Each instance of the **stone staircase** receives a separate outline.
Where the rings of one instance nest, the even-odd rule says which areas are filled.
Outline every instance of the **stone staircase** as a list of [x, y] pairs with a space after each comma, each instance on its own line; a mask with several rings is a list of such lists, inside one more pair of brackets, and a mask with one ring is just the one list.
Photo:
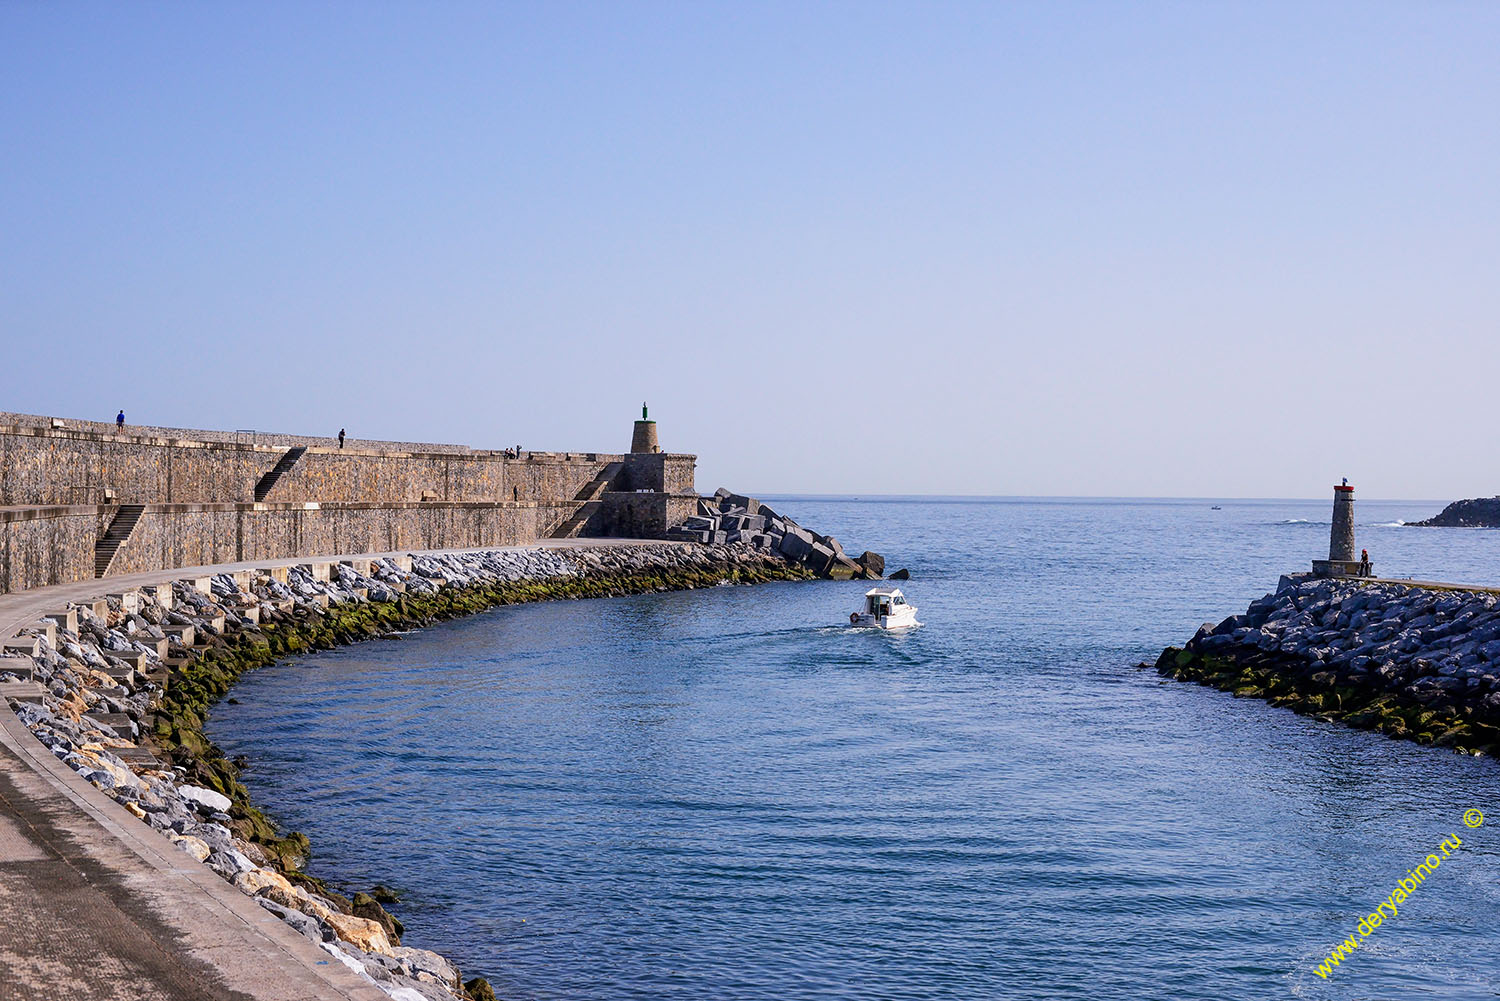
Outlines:
[[293, 467], [306, 451], [306, 447], [294, 447], [287, 450], [272, 469], [261, 477], [254, 490], [254, 501], [259, 502], [263, 501], [281, 477]]
[[602, 505], [602, 496], [613, 482], [623, 467], [623, 462], [613, 462], [607, 464], [593, 480], [583, 486], [574, 497], [574, 501], [579, 503], [572, 516], [553, 529], [550, 538], [570, 538], [575, 537]]
[[104, 534], [96, 544], [95, 559], [96, 578], [102, 578], [107, 574], [118, 550], [128, 539], [138, 523], [144, 511], [144, 505], [121, 505]]

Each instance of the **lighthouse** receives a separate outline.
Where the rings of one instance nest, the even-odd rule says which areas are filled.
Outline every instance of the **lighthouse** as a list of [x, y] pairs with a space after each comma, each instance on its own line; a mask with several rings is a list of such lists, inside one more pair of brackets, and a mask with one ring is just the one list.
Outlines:
[[641, 419], [635, 422], [630, 450], [632, 454], [661, 452], [658, 437], [656, 422], [649, 419], [647, 405], [643, 402]]
[[1354, 520], [1354, 489], [1345, 478], [1342, 483], [1334, 486], [1333, 506], [1328, 560], [1313, 560], [1313, 573], [1319, 577], [1352, 576], [1369, 576], [1372, 572], [1357, 555]]

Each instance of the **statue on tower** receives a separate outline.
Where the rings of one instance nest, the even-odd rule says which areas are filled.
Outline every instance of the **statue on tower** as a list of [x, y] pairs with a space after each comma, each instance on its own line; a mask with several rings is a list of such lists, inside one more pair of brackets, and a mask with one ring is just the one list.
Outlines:
[[642, 420], [648, 420], [648, 413], [647, 406], [645, 402], [643, 402], [642, 407]]

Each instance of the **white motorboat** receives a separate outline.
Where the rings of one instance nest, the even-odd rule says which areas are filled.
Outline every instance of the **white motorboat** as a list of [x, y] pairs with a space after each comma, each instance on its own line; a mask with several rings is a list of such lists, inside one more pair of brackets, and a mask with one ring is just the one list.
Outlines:
[[864, 604], [861, 610], [851, 613], [850, 622], [851, 626], [887, 629], [899, 629], [920, 626], [916, 618], [917, 607], [908, 603], [900, 589], [889, 586], [877, 586], [866, 592]]

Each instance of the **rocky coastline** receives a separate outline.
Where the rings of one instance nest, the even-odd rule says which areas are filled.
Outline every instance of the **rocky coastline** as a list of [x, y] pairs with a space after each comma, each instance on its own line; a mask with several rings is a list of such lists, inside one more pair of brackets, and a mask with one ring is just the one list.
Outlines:
[[251, 801], [239, 770], [203, 733], [208, 712], [243, 672], [294, 654], [391, 634], [505, 604], [566, 598], [600, 597], [818, 576], [810, 565], [739, 540], [711, 545], [674, 543], [589, 548], [510, 550], [306, 564], [187, 580], [76, 604], [24, 633], [37, 639], [34, 656], [0, 658], [0, 680], [40, 682], [37, 698], [9, 703], [31, 732], [59, 758], [138, 818], [397, 1001], [484, 1001], [495, 997], [484, 977], [466, 978], [440, 954], [402, 944], [403, 925], [388, 909], [398, 898], [381, 885], [343, 895], [307, 871], [313, 850], [305, 835], [282, 830]]
[[1308, 715], [1464, 753], [1500, 755], [1500, 591], [1341, 578], [1318, 579], [1302, 575], [1283, 577], [1276, 591], [1252, 602], [1245, 613], [1203, 625], [1183, 648], [1167, 647], [1154, 665], [1160, 675], [1229, 690], [1237, 697], [1257, 698]]
[[1495, 528], [1500, 527], [1500, 496], [1495, 497], [1459, 500], [1449, 504], [1438, 514], [1429, 519], [1407, 523], [1411, 527], [1462, 527]]

